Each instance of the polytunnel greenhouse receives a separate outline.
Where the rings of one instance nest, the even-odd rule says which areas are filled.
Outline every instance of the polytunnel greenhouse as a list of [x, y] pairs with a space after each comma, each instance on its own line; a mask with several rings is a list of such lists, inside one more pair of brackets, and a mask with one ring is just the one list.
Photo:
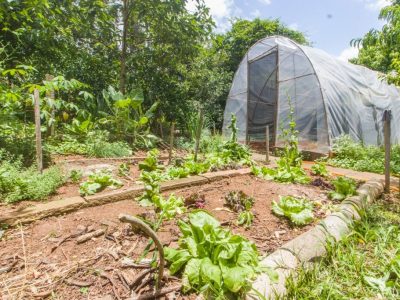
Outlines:
[[242, 142], [256, 143], [264, 142], [266, 138], [266, 127], [269, 127], [271, 147], [280, 146], [279, 132], [287, 126], [290, 107], [294, 110], [294, 115], [299, 133], [299, 144], [301, 149], [314, 152], [325, 153], [329, 151], [333, 139], [343, 134], [349, 134], [354, 140], [373, 145], [381, 145], [383, 141], [383, 115], [385, 110], [392, 110], [392, 126], [391, 137], [393, 143], [400, 143], [400, 129], [399, 125], [400, 111], [400, 90], [384, 82], [379, 74], [364, 67], [342, 61], [318, 49], [300, 45], [285, 37], [275, 36], [262, 39], [251, 47], [241, 62], [234, 77], [225, 109], [223, 130], [225, 135], [229, 134], [229, 124], [232, 113], [237, 116], [238, 139]]

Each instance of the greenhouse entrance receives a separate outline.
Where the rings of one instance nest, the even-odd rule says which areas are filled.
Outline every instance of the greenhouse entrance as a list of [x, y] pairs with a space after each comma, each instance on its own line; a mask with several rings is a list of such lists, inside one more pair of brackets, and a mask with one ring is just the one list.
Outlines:
[[248, 79], [249, 83], [248, 88], [249, 89], [248, 98], [247, 132], [248, 142], [255, 144], [266, 141], [266, 127], [269, 126], [270, 138], [270, 145], [274, 147], [275, 141], [275, 136], [277, 101], [277, 69], [278, 51], [275, 49], [267, 54], [248, 62]]

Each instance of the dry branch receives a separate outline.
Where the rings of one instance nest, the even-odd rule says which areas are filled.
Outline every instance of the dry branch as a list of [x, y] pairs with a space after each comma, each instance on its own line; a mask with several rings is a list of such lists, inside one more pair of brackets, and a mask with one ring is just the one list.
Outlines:
[[104, 234], [105, 232], [105, 230], [104, 229], [100, 229], [93, 232], [88, 233], [77, 238], [76, 242], [79, 244], [83, 243], [95, 237], [98, 237]]

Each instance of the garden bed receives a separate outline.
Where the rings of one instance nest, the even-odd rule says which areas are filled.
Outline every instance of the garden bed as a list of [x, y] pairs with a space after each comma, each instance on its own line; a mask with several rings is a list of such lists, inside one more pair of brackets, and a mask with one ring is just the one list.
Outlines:
[[[133, 215], [145, 214], [148, 219], [152, 218], [152, 209], [139, 206], [135, 200], [126, 200], [97, 207], [86, 208], [67, 215], [41, 220], [29, 225], [7, 231], [0, 244], [0, 286], [2, 296], [13, 298], [30, 298], [41, 293], [54, 296], [60, 299], [82, 299], [93, 298], [112, 299], [117, 295], [123, 299], [131, 294], [126, 284], [135, 278], [142, 268], [122, 266], [127, 257], [135, 259], [141, 255], [149, 240], [141, 234], [131, 231], [130, 227], [118, 221], [118, 215], [122, 213]], [[186, 198], [195, 193], [205, 198], [205, 209], [218, 219], [224, 227], [229, 228], [254, 242], [262, 255], [271, 252], [287, 241], [292, 239], [313, 226], [312, 224], [303, 227], [295, 228], [286, 220], [276, 216], [271, 211], [272, 200], [278, 201], [280, 195], [304, 196], [317, 203], [314, 212], [317, 219], [324, 217], [331, 207], [323, 189], [310, 185], [284, 184], [263, 180], [249, 175], [245, 175], [213, 182], [196, 187], [187, 187], [174, 191], [175, 194]], [[224, 198], [227, 193], [233, 191], [242, 191], [256, 200], [252, 209], [256, 217], [249, 231], [236, 225], [238, 215], [224, 206]], [[158, 233], [163, 244], [175, 247], [179, 236], [176, 220], [164, 222]], [[60, 244], [67, 237], [84, 229], [94, 231], [104, 229], [106, 233], [78, 245], [74, 236]], [[167, 285], [174, 286], [181, 283], [174, 277], [169, 277]], [[178, 296], [182, 298], [191, 298], [191, 296]], [[151, 284], [141, 290], [146, 291]], [[112, 298], [103, 298], [108, 294]], [[186, 214], [179, 217], [186, 219]], [[170, 190], [163, 194], [171, 194]], [[12, 268], [8, 271], [4, 271], [8, 267]]]

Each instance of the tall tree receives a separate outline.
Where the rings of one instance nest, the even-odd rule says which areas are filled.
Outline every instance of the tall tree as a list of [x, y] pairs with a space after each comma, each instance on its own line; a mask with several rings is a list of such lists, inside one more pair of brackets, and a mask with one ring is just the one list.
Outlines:
[[308, 41], [304, 34], [298, 31], [291, 29], [283, 24], [277, 19], [261, 19], [257, 18], [253, 20], [249, 20], [237, 19], [233, 21], [231, 30], [224, 34], [217, 36], [215, 40], [214, 45], [218, 50], [226, 52], [227, 59], [226, 66], [230, 72], [235, 72], [241, 60], [250, 47], [259, 40], [268, 36], [278, 35], [285, 36], [301, 44], [308, 44]]
[[362, 38], [353, 40], [352, 45], [358, 46], [360, 49], [358, 57], [352, 60], [352, 62], [366, 66], [370, 68], [384, 73], [388, 81], [395, 84], [400, 85], [400, 0], [392, 0], [392, 4], [383, 8], [380, 13], [379, 18], [385, 22], [381, 30], [372, 29]]

